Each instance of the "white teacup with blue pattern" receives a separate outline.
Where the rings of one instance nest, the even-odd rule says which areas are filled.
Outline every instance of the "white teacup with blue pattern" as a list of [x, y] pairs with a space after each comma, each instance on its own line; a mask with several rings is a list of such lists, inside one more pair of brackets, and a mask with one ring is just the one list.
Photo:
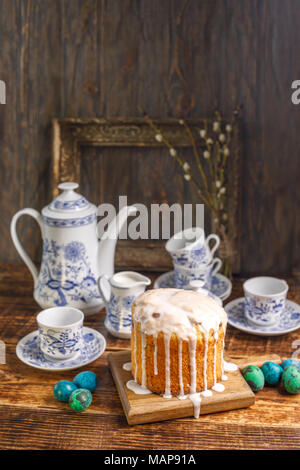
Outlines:
[[37, 320], [39, 332], [39, 337], [40, 349], [47, 358], [51, 360], [66, 360], [76, 355], [80, 350], [82, 342], [83, 314], [80, 310], [72, 307], [54, 307], [41, 311], [37, 316]]
[[[220, 242], [220, 238], [215, 234], [211, 234], [205, 239], [205, 234], [203, 229], [199, 227], [193, 227], [177, 233], [171, 238], [170, 238], [166, 244], [166, 249], [172, 257], [175, 271], [177, 268], [196, 269], [202, 268], [211, 263], [215, 252], [219, 246]], [[214, 245], [210, 247], [210, 241], [214, 239]]]
[[267, 326], [272, 325], [278, 322], [280, 318], [280, 315], [285, 307], [287, 293], [289, 287], [285, 280], [283, 280], [273, 277], [261, 276], [247, 280], [243, 285], [245, 300], [245, 317], [251, 322], [261, 326]]
[[175, 287], [181, 289], [190, 289], [190, 282], [196, 280], [203, 281], [203, 284], [206, 289], [211, 290], [212, 280], [213, 276], [219, 271], [222, 265], [222, 261], [218, 258], [214, 258], [209, 264], [196, 269], [195, 268], [189, 269], [182, 267], [177, 267], [174, 271], [174, 277]]

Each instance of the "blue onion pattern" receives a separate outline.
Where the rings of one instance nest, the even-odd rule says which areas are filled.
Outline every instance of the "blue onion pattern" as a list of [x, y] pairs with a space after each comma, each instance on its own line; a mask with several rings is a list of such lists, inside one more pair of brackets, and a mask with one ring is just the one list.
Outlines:
[[271, 317], [272, 318], [276, 316], [279, 317], [280, 313], [284, 306], [285, 300], [285, 296], [277, 300], [269, 299], [264, 299], [263, 302], [257, 297], [252, 296], [245, 293], [245, 307], [247, 311], [248, 316], [254, 320], [258, 320], [261, 322], [269, 322]]
[[83, 243], [81, 242], [74, 241], [66, 245], [64, 249], [64, 253], [65, 259], [72, 262], [73, 263], [75, 263], [83, 259], [86, 253], [85, 247]]
[[112, 291], [107, 311], [107, 318], [110, 324], [116, 332], [122, 330], [120, 329], [131, 327], [131, 307], [134, 300], [136, 296], [126, 296], [124, 297], [115, 295]]
[[101, 298], [97, 288], [96, 277], [91, 268], [90, 263], [85, 246], [82, 242], [72, 241], [70, 243], [59, 245], [56, 241], [45, 238], [44, 240], [41, 270], [38, 282], [35, 288], [35, 296], [42, 300], [47, 305], [54, 305], [61, 306], [72, 305], [73, 302], [82, 302], [83, 305], [87, 306], [94, 301]]

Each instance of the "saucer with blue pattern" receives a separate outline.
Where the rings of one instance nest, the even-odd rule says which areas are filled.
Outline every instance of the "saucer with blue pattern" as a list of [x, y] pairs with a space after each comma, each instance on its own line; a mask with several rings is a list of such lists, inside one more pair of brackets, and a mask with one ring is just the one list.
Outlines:
[[[232, 287], [232, 282], [222, 274], [218, 273], [213, 276], [212, 281], [211, 293], [218, 297], [223, 301], [229, 297], [231, 293]], [[174, 275], [174, 271], [170, 271], [161, 275], [155, 280], [154, 284], [154, 288], [175, 288]]]
[[39, 335], [37, 330], [29, 334], [20, 340], [16, 348], [17, 357], [23, 362], [28, 365], [38, 369], [53, 371], [66, 371], [82, 367], [92, 362], [101, 356], [105, 350], [106, 346], [106, 341], [102, 334], [91, 328], [83, 327], [83, 343], [81, 349], [75, 356], [65, 360], [50, 360], [41, 352], [39, 345]]
[[300, 305], [290, 300], [286, 300], [286, 305], [280, 316], [279, 320], [276, 324], [268, 326], [259, 326], [249, 321], [244, 314], [244, 308], [245, 302], [243, 297], [234, 300], [226, 304], [224, 308], [228, 316], [228, 324], [244, 332], [255, 335], [262, 336], [277, 336], [289, 333], [299, 328], [300, 328]]

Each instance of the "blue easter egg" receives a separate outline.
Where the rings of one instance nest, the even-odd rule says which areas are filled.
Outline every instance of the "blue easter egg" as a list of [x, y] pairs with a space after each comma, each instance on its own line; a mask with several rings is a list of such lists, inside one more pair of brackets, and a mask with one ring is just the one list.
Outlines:
[[61, 380], [54, 385], [53, 392], [55, 397], [60, 401], [64, 402], [68, 402], [71, 395], [73, 391], [77, 389], [77, 386], [72, 382], [65, 380]]
[[268, 385], [275, 386], [279, 384], [281, 376], [283, 370], [281, 366], [273, 362], [268, 361], [263, 364], [261, 368], [265, 378], [265, 381]]
[[76, 375], [74, 379], [73, 378], [73, 382], [78, 388], [82, 388], [87, 389], [91, 392], [95, 390], [98, 384], [98, 380], [97, 376], [94, 372], [88, 371], [83, 371]]
[[293, 358], [289, 358], [285, 360], [281, 363], [281, 366], [283, 370], [287, 367], [292, 365], [300, 369], [300, 361], [297, 360]]

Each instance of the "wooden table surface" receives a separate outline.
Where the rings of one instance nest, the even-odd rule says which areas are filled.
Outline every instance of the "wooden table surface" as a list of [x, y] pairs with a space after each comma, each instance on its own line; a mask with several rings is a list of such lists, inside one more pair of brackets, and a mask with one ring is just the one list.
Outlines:
[[[296, 396], [280, 394], [278, 390], [266, 387], [256, 395], [256, 403], [250, 408], [202, 416], [198, 419], [187, 418], [142, 425], [128, 426], [122, 408], [107, 362], [108, 351], [130, 349], [129, 340], [119, 340], [110, 336], [103, 327], [104, 311], [87, 319], [85, 324], [98, 330], [107, 338], [107, 349], [103, 356], [84, 369], [90, 369], [97, 373], [100, 383], [93, 395], [93, 403], [86, 412], [77, 415], [65, 404], [55, 400], [52, 390], [53, 386], [58, 380], [65, 379], [71, 380], [78, 371], [69, 371], [62, 373], [55, 373], [40, 371], [27, 366], [18, 360], [15, 353], [16, 344], [23, 336], [36, 329], [35, 316], [39, 309], [32, 296], [32, 283], [31, 276], [23, 265], [1, 265], [0, 266], [0, 339], [6, 342], [6, 365], [0, 364], [0, 449], [175, 449], [300, 449], [300, 395]], [[287, 358], [293, 353], [292, 342], [300, 338], [300, 330], [283, 336], [268, 338], [249, 335], [228, 326], [226, 341], [226, 351], [231, 357], [275, 353]], [[300, 283], [295, 279], [289, 279], [290, 290], [287, 297], [300, 303]], [[231, 300], [242, 295], [241, 281], [235, 279]]]

